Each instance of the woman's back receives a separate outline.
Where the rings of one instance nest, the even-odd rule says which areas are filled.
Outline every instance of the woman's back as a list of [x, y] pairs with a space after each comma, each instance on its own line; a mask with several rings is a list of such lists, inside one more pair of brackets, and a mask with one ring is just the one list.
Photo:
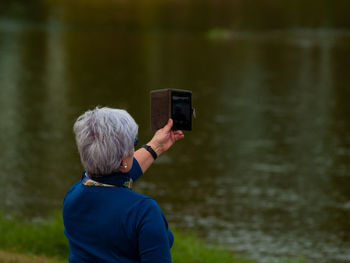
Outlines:
[[68, 192], [64, 200], [63, 213], [66, 234], [70, 243], [70, 262], [153, 262], [171, 262], [170, 249], [173, 242], [173, 237], [170, 231], [165, 217], [155, 200], [149, 197], [134, 192], [128, 188], [118, 187], [85, 186], [80, 179]]

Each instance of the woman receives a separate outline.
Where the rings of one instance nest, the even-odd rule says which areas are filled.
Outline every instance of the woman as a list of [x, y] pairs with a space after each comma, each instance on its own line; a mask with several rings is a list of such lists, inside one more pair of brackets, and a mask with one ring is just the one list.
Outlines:
[[149, 263], [164, 263], [171, 262], [170, 249], [173, 243], [173, 236], [168, 227], [167, 221], [156, 201], [149, 197], [136, 193], [131, 190], [132, 185], [150, 166], [156, 158], [171, 147], [178, 140], [184, 137], [182, 131], [175, 131], [171, 130], [173, 123], [171, 118], [164, 127], [156, 132], [151, 141], [135, 152], [133, 151], [137, 141], [138, 127], [133, 118], [124, 110], [105, 108], [98, 108], [86, 112], [78, 118], [74, 126], [76, 141], [82, 164], [85, 170], [82, 177], [66, 194], [63, 206], [63, 215], [66, 235], [69, 241], [70, 250], [69, 263], [86, 262], [113, 262], [132, 263], [136, 262]]

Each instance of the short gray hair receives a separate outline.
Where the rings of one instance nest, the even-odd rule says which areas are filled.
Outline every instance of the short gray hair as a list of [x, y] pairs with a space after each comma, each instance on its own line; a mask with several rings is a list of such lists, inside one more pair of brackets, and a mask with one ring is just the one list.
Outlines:
[[134, 145], [134, 141], [137, 135], [138, 130], [138, 126], [133, 118], [125, 110], [108, 108], [109, 107], [97, 108], [90, 110], [79, 116], [74, 125], [73, 129], [75, 134], [77, 147], [80, 154], [82, 164], [87, 173], [91, 176], [110, 174], [117, 171], [120, 167], [123, 158], [133, 155]]

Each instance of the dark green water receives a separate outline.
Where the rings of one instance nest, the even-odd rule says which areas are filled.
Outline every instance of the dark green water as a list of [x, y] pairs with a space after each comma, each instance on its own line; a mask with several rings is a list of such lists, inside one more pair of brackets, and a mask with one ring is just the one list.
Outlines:
[[246, 256], [264, 261], [273, 258], [303, 256], [310, 262], [350, 262], [350, 88], [350, 4], [346, 1], [310, 1], [306, 4], [300, 1], [232, 1], [193, 1], [189, 2], [141, 1], [137, 3], [112, 1], [83, 1], [73, 4], [68, 1], [10, 1], [0, 5], [0, 209], [9, 214], [19, 213], [28, 218], [45, 217], [50, 211], [60, 209], [65, 191], [80, 177], [81, 169], [71, 127], [79, 114], [98, 105], [127, 109], [139, 124], [139, 140], [145, 143], [152, 135], [149, 129], [149, 90], [164, 88], [188, 89], [193, 91], [197, 117], [194, 121], [194, 130], [165, 155], [161, 157], [135, 186], [136, 191], [155, 197], [166, 214], [171, 226], [193, 230], [210, 242], [219, 243]]

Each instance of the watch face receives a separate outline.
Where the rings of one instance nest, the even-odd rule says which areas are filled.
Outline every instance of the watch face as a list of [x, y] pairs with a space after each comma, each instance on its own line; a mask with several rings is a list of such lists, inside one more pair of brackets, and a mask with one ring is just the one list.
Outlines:
[[191, 130], [192, 128], [192, 115], [191, 96], [191, 92], [185, 91], [172, 91], [172, 95], [171, 99], [172, 103], [171, 107], [172, 109], [171, 115], [174, 122], [173, 129], [176, 130]]

